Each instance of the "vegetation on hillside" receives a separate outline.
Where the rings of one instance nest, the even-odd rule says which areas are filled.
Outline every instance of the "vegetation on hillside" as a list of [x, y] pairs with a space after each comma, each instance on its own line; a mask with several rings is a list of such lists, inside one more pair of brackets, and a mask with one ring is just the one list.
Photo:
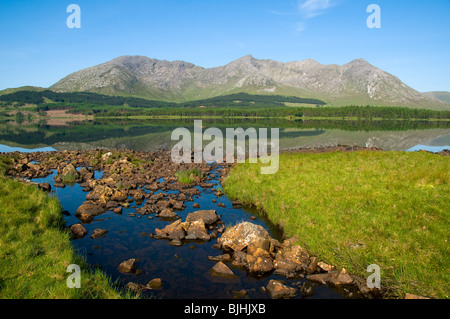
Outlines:
[[[0, 117], [9, 117], [7, 110], [16, 111], [25, 106], [27, 111], [43, 112], [51, 110], [62, 109], [70, 110], [70, 112], [101, 117], [146, 116], [166, 116], [189, 117], [197, 116], [210, 117], [253, 117], [276, 118], [286, 117], [290, 118], [305, 117], [314, 117], [372, 119], [380, 118], [387, 119], [450, 119], [450, 111], [439, 111], [423, 109], [414, 109], [402, 107], [381, 107], [361, 106], [327, 107], [324, 102], [316, 99], [271, 95], [252, 95], [244, 93], [240, 93], [200, 100], [177, 103], [149, 100], [131, 97], [111, 96], [85, 92], [59, 93], [48, 90], [42, 91], [20, 91], [0, 96], [0, 106], [4, 106], [0, 111]], [[295, 107], [285, 106], [295, 104]]]

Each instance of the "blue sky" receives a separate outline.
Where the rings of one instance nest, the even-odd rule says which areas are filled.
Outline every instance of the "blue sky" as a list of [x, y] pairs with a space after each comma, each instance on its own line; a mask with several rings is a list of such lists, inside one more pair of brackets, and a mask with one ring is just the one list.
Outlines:
[[[48, 87], [67, 75], [77, 70], [102, 63], [122, 55], [142, 55], [158, 59], [187, 61], [203, 67], [214, 67], [226, 64], [249, 53], [259, 59], [270, 59], [285, 62], [312, 58], [323, 64], [344, 64], [358, 58], [364, 58], [372, 64], [398, 77], [408, 85], [419, 91], [445, 90], [450, 92], [450, 0], [384, 0], [188, 0], [1, 0], [0, 5], [0, 89], [29, 85]], [[69, 29], [65, 23], [69, 15], [66, 11], [67, 6], [73, 3], [81, 7], [81, 29]], [[366, 22], [368, 15], [366, 9], [370, 4], [378, 4], [381, 9], [381, 29], [368, 29]]]

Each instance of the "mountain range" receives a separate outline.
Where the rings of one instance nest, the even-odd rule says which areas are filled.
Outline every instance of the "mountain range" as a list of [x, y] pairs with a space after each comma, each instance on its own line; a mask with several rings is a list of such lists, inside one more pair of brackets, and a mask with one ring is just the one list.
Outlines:
[[280, 95], [320, 99], [332, 106], [353, 105], [400, 106], [449, 110], [450, 104], [436, 98], [436, 95], [420, 93], [405, 84], [398, 78], [372, 65], [363, 59], [357, 59], [343, 65], [324, 65], [312, 59], [284, 63], [266, 59], [261, 60], [248, 55], [223, 66], [211, 68], [205, 68], [183, 61], [170, 61], [154, 59], [142, 56], [122, 56], [102, 64], [84, 69], [68, 75], [49, 88], [57, 92], [92, 92], [110, 95], [130, 96], [156, 100], [179, 102], [202, 99], [236, 93]]

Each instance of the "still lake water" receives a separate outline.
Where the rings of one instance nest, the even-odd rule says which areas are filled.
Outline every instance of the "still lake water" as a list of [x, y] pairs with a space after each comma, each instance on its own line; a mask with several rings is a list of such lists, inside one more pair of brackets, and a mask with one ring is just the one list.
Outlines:
[[[222, 253], [211, 246], [217, 241], [201, 242], [188, 242], [180, 247], [169, 246], [167, 240], [158, 240], [147, 236], [157, 228], [164, 228], [169, 222], [146, 216], [128, 216], [138, 208], [146, 203], [125, 208], [121, 216], [109, 211], [96, 217], [92, 223], [84, 225], [89, 234], [83, 238], [73, 241], [73, 245], [89, 264], [100, 268], [115, 280], [119, 280], [124, 285], [130, 281], [146, 285], [152, 278], [161, 278], [164, 286], [161, 290], [148, 292], [147, 296], [162, 298], [233, 298], [236, 291], [246, 289], [249, 298], [269, 298], [260, 288], [267, 285], [269, 279], [284, 279], [291, 287], [300, 288], [306, 281], [301, 278], [290, 280], [275, 275], [259, 278], [248, 276], [244, 270], [233, 269], [238, 278], [234, 280], [216, 278], [209, 274], [209, 269], [216, 263], [208, 260], [208, 256], [216, 256]], [[277, 122], [248, 120], [236, 121], [211, 121], [203, 120], [204, 129], [217, 126], [224, 134], [227, 127], [280, 128], [280, 150], [341, 145], [376, 147], [386, 150], [409, 151], [424, 149], [437, 152], [450, 147], [450, 123], [428, 122], [350, 122], [346, 121], [304, 122]], [[161, 148], [168, 149], [178, 141], [171, 141], [171, 132], [179, 127], [193, 128], [193, 120], [176, 121], [172, 120], [154, 121], [122, 121], [88, 122], [56, 127], [44, 125], [22, 125], [0, 124], [0, 152], [20, 151], [20, 152], [106, 148], [132, 149], [140, 151], [153, 151]], [[274, 238], [282, 240], [283, 232], [251, 208], [233, 208], [231, 202], [226, 196], [216, 197], [212, 190], [199, 188], [201, 194], [194, 197], [194, 202], [185, 202], [186, 208], [178, 214], [184, 221], [188, 213], [195, 211], [192, 203], [200, 203], [200, 209], [215, 209], [227, 226], [256, 217], [252, 222], [264, 226]], [[68, 226], [79, 222], [74, 213], [85, 199], [87, 194], [76, 184], [63, 189], [52, 187], [52, 192], [59, 200], [67, 213], [64, 217]], [[118, 264], [130, 258], [137, 258], [141, 274], [123, 274], [117, 271]], [[317, 286], [311, 298], [344, 298], [340, 291], [324, 286]], [[97, 228], [105, 229], [109, 232], [101, 238], [93, 239], [89, 236]], [[53, 174], [36, 182], [47, 182], [53, 185]], [[219, 186], [218, 172], [214, 172], [215, 177], [209, 182]], [[95, 178], [101, 178], [101, 172], [96, 172]], [[306, 298], [300, 292], [296, 298]], [[218, 207], [217, 203], [223, 203], [226, 207]]]
[[[280, 150], [342, 145], [376, 147], [385, 150], [405, 151], [420, 145], [424, 146], [445, 147], [450, 145], [450, 122], [406, 121], [298, 121], [281, 121], [251, 119], [231, 120], [203, 119], [203, 130], [214, 127], [219, 128], [225, 137], [226, 128], [270, 128], [280, 128]], [[70, 149], [85, 150], [100, 148], [134, 149], [140, 151], [151, 151], [159, 149], [169, 149], [178, 141], [171, 141], [171, 132], [178, 127], [185, 127], [193, 131], [194, 119], [174, 120], [119, 120], [87, 121], [79, 123], [69, 123], [63, 126], [49, 126], [45, 124], [20, 125], [16, 123], [0, 123], [0, 144], [4, 145], [0, 152], [13, 151], [8, 147], [19, 147], [21, 151], [40, 148], [44, 151], [49, 149], [62, 150]]]

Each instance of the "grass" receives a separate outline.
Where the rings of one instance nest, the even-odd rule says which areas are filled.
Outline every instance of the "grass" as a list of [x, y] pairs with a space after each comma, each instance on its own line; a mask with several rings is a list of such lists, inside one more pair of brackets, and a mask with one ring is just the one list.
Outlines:
[[74, 184], [77, 179], [79, 178], [78, 174], [70, 172], [61, 177], [62, 181], [66, 184]]
[[193, 182], [195, 177], [202, 178], [203, 178], [203, 172], [200, 170], [196, 168], [192, 168], [194, 169], [182, 170], [181, 170], [175, 173], [175, 175], [178, 179], [179, 182], [185, 184], [189, 184]]
[[[102, 298], [111, 299], [129, 297], [131, 296], [124, 293], [104, 274], [97, 270], [91, 270], [83, 259], [75, 253], [71, 245], [69, 232], [65, 229], [59, 202], [33, 186], [20, 183], [2, 176], [8, 161], [0, 156], [0, 299], [69, 299]], [[70, 264], [78, 264], [81, 269], [81, 288], [68, 289], [66, 282], [71, 273], [65, 271]]]
[[258, 207], [266, 213], [271, 220], [282, 225], [288, 236], [297, 235], [300, 244], [325, 262], [341, 267], [362, 278], [367, 278], [370, 274], [365, 271], [370, 264], [380, 265], [382, 288], [392, 296], [402, 297], [406, 292], [436, 298], [448, 298], [450, 293], [449, 263], [450, 257], [448, 245], [450, 208], [450, 158], [422, 152], [413, 153], [399, 152], [364, 152], [344, 153], [335, 152], [318, 154], [280, 154], [280, 168], [276, 175], [260, 175], [260, 164], [238, 164], [224, 182], [224, 190], [230, 197]]

